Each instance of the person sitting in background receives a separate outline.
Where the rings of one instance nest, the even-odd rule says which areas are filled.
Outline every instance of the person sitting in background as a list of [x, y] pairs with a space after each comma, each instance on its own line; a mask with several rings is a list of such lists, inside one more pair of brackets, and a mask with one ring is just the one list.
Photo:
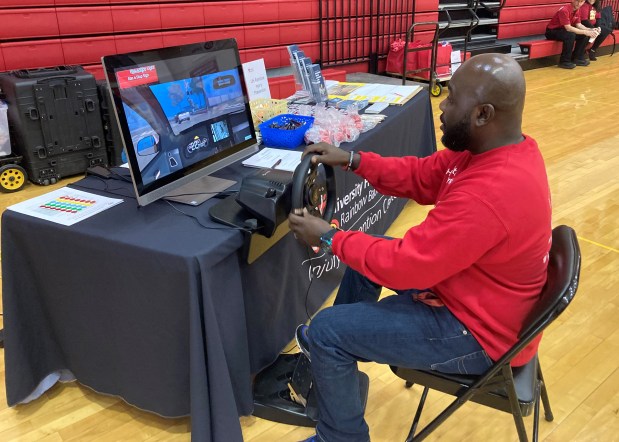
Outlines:
[[599, 34], [596, 38], [588, 52], [590, 61], [597, 61], [596, 51], [609, 34], [612, 32], [612, 28], [604, 25], [600, 23], [601, 14], [599, 8], [600, 0], [586, 0], [584, 4], [579, 9], [580, 20], [583, 25], [589, 28], [597, 30]]
[[571, 0], [571, 4], [562, 6], [552, 18], [547, 26], [545, 34], [546, 38], [550, 40], [561, 41], [563, 44], [558, 67], [568, 69], [572, 69], [576, 66], [588, 66], [590, 61], [585, 59], [584, 52], [589, 38], [596, 38], [599, 32], [595, 29], [590, 29], [581, 23], [579, 9], [583, 4], [585, 0]]
[[[289, 226], [299, 240], [333, 254], [348, 265], [333, 306], [320, 311], [308, 326], [300, 325], [295, 335], [300, 349], [310, 360], [318, 406], [317, 434], [307, 441], [328, 442], [369, 442], [369, 432], [359, 391], [357, 361], [368, 361], [447, 373], [482, 374], [516, 342], [523, 323], [545, 282], [551, 236], [551, 210], [550, 193], [543, 159], [536, 142], [521, 131], [526, 86], [523, 71], [510, 55], [485, 53], [473, 57], [462, 64], [449, 81], [449, 95], [440, 105], [443, 149], [428, 157], [384, 157], [372, 152], [349, 152], [322, 142], [307, 147], [305, 153], [315, 152], [312, 162], [344, 167], [365, 179], [381, 194], [407, 198], [434, 206], [422, 223], [411, 227], [402, 238], [387, 239], [356, 231], [342, 231], [331, 227], [327, 221], [305, 212], [289, 215]], [[536, 354], [538, 338], [518, 355], [515, 365], [524, 365]], [[398, 293], [378, 301], [382, 286], [391, 288]]]

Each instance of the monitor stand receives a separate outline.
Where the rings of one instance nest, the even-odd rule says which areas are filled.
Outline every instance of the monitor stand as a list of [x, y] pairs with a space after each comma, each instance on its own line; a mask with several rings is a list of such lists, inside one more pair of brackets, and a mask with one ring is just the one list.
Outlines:
[[237, 183], [235, 181], [216, 177], [208, 175], [190, 182], [177, 189], [162, 198], [171, 201], [190, 205], [197, 206]]

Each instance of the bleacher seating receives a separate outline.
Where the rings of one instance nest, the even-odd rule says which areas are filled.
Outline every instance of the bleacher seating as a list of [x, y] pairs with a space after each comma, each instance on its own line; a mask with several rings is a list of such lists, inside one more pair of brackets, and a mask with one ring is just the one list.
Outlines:
[[[542, 4], [536, 0], [506, 0], [504, 7], [500, 12], [497, 33], [499, 39], [510, 39], [522, 37], [539, 36], [539, 39], [518, 42], [522, 53], [528, 55], [528, 59], [536, 59], [560, 54], [562, 46], [561, 42], [548, 40], [543, 37], [548, 23], [551, 18], [561, 6], [568, 4], [564, 1], [550, 0], [542, 0]], [[619, 31], [615, 30], [602, 44], [602, 46], [614, 45], [615, 40], [612, 35], [619, 36]]]
[[550, 19], [538, 20], [500, 24], [497, 36], [498, 39], [508, 39], [544, 34], [547, 25]]
[[[561, 53], [562, 42], [544, 39], [542, 40], [533, 40], [519, 43], [522, 53], [528, 55], [530, 59], [534, 59], [557, 55]], [[619, 30], [614, 30], [604, 41], [601, 46], [613, 45], [616, 38], [619, 34]], [[614, 34], [615, 39], [612, 38]]]
[[[104, 78], [99, 59], [104, 55], [226, 38], [236, 37], [243, 62], [264, 58], [267, 69], [289, 66], [287, 44], [298, 44], [313, 61], [321, 57], [319, 4], [323, 1], [323, 12], [328, 0], [88, 0], [0, 0], [0, 71], [47, 67], [68, 64], [81, 64], [99, 79]], [[373, 41], [368, 15], [357, 16], [358, 7], [369, 12], [370, 0], [356, 2], [349, 0], [325, 26], [327, 36], [338, 30], [340, 34], [323, 44], [323, 51], [354, 58], [378, 50], [379, 54], [386, 54], [393, 35], [404, 32], [413, 21], [419, 22], [437, 20], [438, 0], [416, 0], [414, 17], [408, 11], [403, 16], [399, 1], [384, 4], [386, 14], [381, 15], [382, 29], [387, 37]], [[547, 21], [565, 1], [555, 0], [512, 0], [507, 0], [500, 14], [497, 35], [499, 39], [543, 34]], [[555, 53], [554, 44], [544, 41], [523, 46], [532, 58]], [[358, 65], [351, 63], [338, 68], [339, 75], [359, 69]], [[426, 42], [432, 34], [421, 29], [414, 38]], [[274, 81], [276, 89], [289, 90], [283, 79]], [[384, 67], [384, 58], [378, 64]]]
[[[500, 39], [514, 38], [526, 36], [544, 34], [546, 26], [552, 17], [566, 2], [530, 5], [514, 4], [514, 0], [507, 0], [506, 4], [500, 12], [499, 19], [499, 24], [497, 30], [497, 38]], [[529, 0], [519, 0], [522, 1], [531, 1]]]
[[561, 6], [569, 4], [564, 1], [550, 0], [544, 0], [540, 3], [533, 0], [507, 0], [499, 15], [499, 23], [497, 29], [497, 39], [509, 39], [534, 35], [544, 34], [546, 26], [549, 21]]

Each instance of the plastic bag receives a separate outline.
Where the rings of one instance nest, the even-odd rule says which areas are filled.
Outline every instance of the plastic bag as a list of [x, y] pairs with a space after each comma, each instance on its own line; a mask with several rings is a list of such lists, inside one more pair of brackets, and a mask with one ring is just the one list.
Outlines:
[[[403, 69], [405, 40], [397, 39], [390, 44], [390, 49], [387, 58], [386, 71], [391, 73], [402, 74]], [[415, 51], [407, 53], [407, 62], [406, 71], [413, 71], [419, 68], [418, 56], [419, 52]], [[423, 43], [418, 40], [409, 43], [407, 48], [411, 49], [425, 47], [430, 48], [432, 47], [430, 43]]]
[[363, 124], [357, 111], [352, 106], [345, 111], [338, 110], [334, 108], [321, 105], [316, 107], [314, 114], [314, 125], [306, 132], [305, 137], [306, 142], [310, 143], [326, 142], [339, 147], [342, 142], [350, 142], [356, 140], [361, 132]]

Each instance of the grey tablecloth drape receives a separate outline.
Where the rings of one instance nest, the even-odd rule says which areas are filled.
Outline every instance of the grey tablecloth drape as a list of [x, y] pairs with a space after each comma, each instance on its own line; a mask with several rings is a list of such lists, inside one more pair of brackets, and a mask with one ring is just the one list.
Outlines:
[[[270, 364], [292, 338], [296, 325], [307, 320], [307, 314], [315, 312], [340, 280], [344, 267], [337, 259], [319, 258], [287, 235], [250, 266], [242, 258], [240, 252], [244, 239], [241, 233], [210, 221], [207, 209], [219, 200], [210, 200], [198, 207], [176, 205], [208, 226], [179, 213], [163, 200], [138, 209], [128, 183], [87, 177], [75, 185], [109, 196], [127, 195], [125, 202], [72, 226], [66, 227], [6, 210], [2, 218], [2, 272], [5, 342], [6, 393], [9, 405], [14, 406], [28, 397], [48, 374], [69, 370], [79, 382], [105, 394], [117, 395], [136, 407], [169, 417], [191, 415], [192, 440], [225, 442], [243, 440], [238, 417], [253, 412], [251, 376]], [[385, 156], [430, 155], [436, 148], [429, 94], [424, 90], [403, 106], [386, 109], [389, 118], [355, 142], [342, 145], [346, 149], [375, 151]], [[345, 229], [362, 229], [372, 233], [383, 233], [402, 210], [406, 200], [389, 198], [376, 194], [356, 176], [337, 169], [339, 208], [335, 216]], [[222, 172], [224, 177], [237, 177], [250, 171], [236, 164]]]

